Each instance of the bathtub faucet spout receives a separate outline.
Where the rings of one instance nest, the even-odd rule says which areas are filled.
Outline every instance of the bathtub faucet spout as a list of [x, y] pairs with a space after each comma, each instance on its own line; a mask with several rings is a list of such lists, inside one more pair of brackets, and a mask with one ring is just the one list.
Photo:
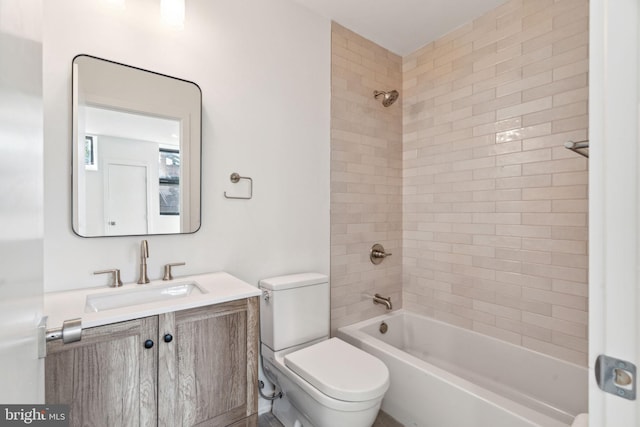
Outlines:
[[373, 299], [373, 303], [376, 304], [380, 304], [385, 305], [387, 310], [392, 310], [392, 306], [391, 299], [390, 297], [383, 297], [380, 295], [376, 293]]

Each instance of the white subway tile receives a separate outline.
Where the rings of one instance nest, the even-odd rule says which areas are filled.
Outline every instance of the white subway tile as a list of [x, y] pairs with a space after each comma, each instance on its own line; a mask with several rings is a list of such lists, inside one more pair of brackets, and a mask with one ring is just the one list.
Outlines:
[[[379, 314], [379, 310], [360, 294], [372, 288], [393, 296], [401, 307], [577, 363], [586, 364], [588, 197], [588, 161], [563, 148], [564, 141], [588, 139], [588, 0], [512, 0], [416, 51], [401, 58], [337, 24], [332, 25], [332, 107], [331, 218], [332, 332], [339, 326]], [[384, 109], [371, 96], [372, 90], [384, 87], [402, 88], [399, 108]], [[395, 254], [380, 267], [371, 265], [366, 255], [372, 242], [379, 240]]]

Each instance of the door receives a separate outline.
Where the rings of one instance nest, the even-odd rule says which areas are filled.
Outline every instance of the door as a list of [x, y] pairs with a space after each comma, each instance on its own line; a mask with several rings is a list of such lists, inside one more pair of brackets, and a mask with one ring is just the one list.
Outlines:
[[158, 316], [144, 318], [98, 327], [83, 329], [81, 341], [65, 344], [60, 340], [49, 342], [47, 346], [47, 356], [45, 360], [45, 403], [50, 404], [70, 404], [70, 426], [157, 426], [157, 359], [158, 353], [157, 336]]
[[0, 326], [0, 404], [36, 404], [43, 402], [43, 364], [38, 358], [36, 328], [43, 310], [43, 155], [42, 62], [42, 1], [0, 0], [0, 193], [2, 197], [0, 214]]
[[590, 220], [589, 327], [589, 415], [591, 427], [635, 427], [640, 425], [640, 404], [638, 399], [630, 400], [604, 392], [596, 384], [594, 372], [596, 358], [603, 354], [639, 365], [640, 327], [640, 214], [639, 145], [639, 73], [640, 47], [638, 29], [640, 23], [638, 0], [590, 0], [590, 87], [589, 114], [590, 118], [589, 203]]
[[248, 425], [254, 422], [257, 411], [258, 299], [253, 298], [159, 315], [159, 333], [161, 338], [170, 333], [169, 343], [164, 338], [160, 346], [158, 375], [159, 395], [159, 425], [176, 426], [206, 425], [211, 427], [226, 426], [249, 417]]
[[139, 235], [148, 233], [149, 206], [148, 199], [148, 167], [141, 164], [106, 162], [105, 213], [106, 224], [105, 231], [107, 235]]

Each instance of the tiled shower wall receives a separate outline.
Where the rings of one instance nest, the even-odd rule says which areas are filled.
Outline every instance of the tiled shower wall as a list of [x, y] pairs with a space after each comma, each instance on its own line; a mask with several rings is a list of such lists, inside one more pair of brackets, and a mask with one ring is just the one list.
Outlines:
[[563, 147], [565, 140], [587, 140], [588, 62], [588, 0], [513, 0], [403, 58], [403, 186], [404, 274], [403, 301], [405, 308], [583, 365], [587, 362], [587, 181], [587, 160]]
[[[376, 292], [391, 296], [396, 308], [403, 304], [406, 308], [580, 364], [587, 364], [587, 160], [563, 148], [564, 141], [587, 139], [588, 0], [513, 0], [402, 59], [335, 23], [332, 32], [332, 98], [331, 235], [332, 329], [382, 313], [384, 308], [372, 304], [368, 296]], [[374, 99], [371, 92], [401, 87], [401, 101], [386, 109]], [[369, 247], [378, 240], [393, 254], [377, 267], [368, 261]]]
[[[331, 180], [331, 322], [333, 334], [338, 327], [384, 313], [385, 309], [381, 305], [373, 306], [372, 295], [376, 293], [391, 297], [394, 309], [402, 306], [402, 229], [402, 106], [400, 102], [386, 108], [372, 96], [374, 90], [402, 90], [402, 58], [334, 23], [332, 27]], [[376, 266], [369, 261], [369, 251], [375, 242], [383, 244], [387, 252], [394, 254]]]

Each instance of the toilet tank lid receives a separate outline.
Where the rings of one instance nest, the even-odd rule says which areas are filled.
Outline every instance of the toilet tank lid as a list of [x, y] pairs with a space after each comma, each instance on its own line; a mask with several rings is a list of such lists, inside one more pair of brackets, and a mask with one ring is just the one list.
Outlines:
[[299, 274], [294, 274], [281, 276], [265, 279], [259, 281], [259, 286], [261, 289], [274, 290], [283, 290], [298, 287], [320, 284], [328, 282], [328, 278], [326, 275], [318, 273], [301, 273]]

